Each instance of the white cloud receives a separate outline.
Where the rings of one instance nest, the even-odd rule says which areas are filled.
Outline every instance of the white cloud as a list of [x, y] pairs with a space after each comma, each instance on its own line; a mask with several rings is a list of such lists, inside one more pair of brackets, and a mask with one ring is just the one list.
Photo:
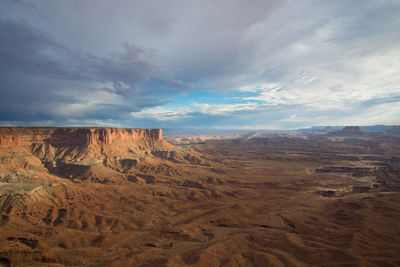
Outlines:
[[122, 127], [125, 126], [121, 123], [120, 123], [117, 121], [109, 119], [107, 120], [106, 120], [86, 119], [69, 119], [64, 122], [60, 125], [66, 126], [73, 127], [97, 126], [95, 127]]
[[281, 89], [281, 85], [278, 83], [254, 83], [256, 84], [252, 84], [239, 87], [239, 91], [248, 92], [262, 92], [268, 90], [277, 90]]
[[81, 90], [77, 95], [77, 91], [71, 91], [65, 90], [61, 93], [59, 93], [60, 96], [69, 97], [74, 97], [76, 100], [72, 103], [58, 103], [57, 107], [54, 108], [54, 114], [60, 116], [77, 116], [82, 115], [88, 112], [91, 112], [102, 109], [106, 105], [116, 105], [121, 106], [124, 102], [124, 97], [116, 93], [116, 89], [117, 90], [112, 82], [86, 84], [89, 88], [93, 88], [93, 90]]
[[285, 77], [278, 82], [274, 83], [258, 83], [242, 86], [237, 90], [256, 93], [256, 96], [242, 97], [242, 101], [261, 101], [273, 105], [285, 104], [290, 105], [298, 104], [316, 107], [320, 107], [321, 109], [341, 107], [352, 103], [368, 101], [379, 98], [388, 98], [400, 95], [400, 48], [388, 48], [388, 50], [371, 53], [367, 55], [359, 55], [337, 62], [330, 60], [329, 63], [322, 61], [302, 64], [301, 67], [295, 64], [287, 69]]
[[338, 2], [335, 8], [322, 2], [304, 1], [288, 1], [279, 11], [249, 29], [245, 41], [248, 45], [257, 42], [255, 59], [250, 69], [253, 74], [240, 75], [241, 83], [237, 90], [243, 92], [250, 92], [250, 96], [242, 97], [242, 101], [258, 101], [268, 105], [299, 105], [324, 110], [346, 109], [350, 105], [376, 99], [390, 98], [396, 96], [400, 96], [400, 41], [399, 36], [400, 22], [398, 14], [394, 17], [400, 6], [394, 1], [376, 2], [372, 1], [364, 3], [362, 9], [357, 8], [356, 3], [350, 4], [351, 8], [344, 3]]
[[135, 118], [146, 119], [153, 119], [158, 121], [162, 121], [179, 120], [185, 118], [191, 117], [189, 113], [190, 113], [190, 108], [178, 108], [170, 109], [163, 107], [155, 107], [153, 108], [145, 109], [139, 112], [133, 112], [131, 113], [131, 117]]
[[248, 102], [247, 103], [231, 104], [216, 104], [196, 103], [192, 105], [195, 109], [195, 111], [205, 114], [216, 115], [225, 115], [230, 114], [234, 112], [241, 111], [246, 111], [255, 110], [260, 106], [256, 103]]
[[248, 111], [253, 111], [260, 107], [260, 105], [252, 102], [247, 103], [231, 104], [218, 104], [196, 103], [183, 107], [177, 108], [156, 107], [143, 110], [139, 112], [132, 112], [131, 115], [134, 118], [141, 118], [154, 119], [158, 121], [180, 120], [180, 119], [193, 117], [195, 114], [214, 115], [230, 115], [235, 112]]
[[360, 112], [354, 112], [353, 116], [350, 114], [343, 118], [338, 118], [333, 122], [339, 125], [372, 125], [377, 124], [396, 125], [400, 124], [400, 102], [395, 102], [391, 103], [384, 103], [365, 108]]

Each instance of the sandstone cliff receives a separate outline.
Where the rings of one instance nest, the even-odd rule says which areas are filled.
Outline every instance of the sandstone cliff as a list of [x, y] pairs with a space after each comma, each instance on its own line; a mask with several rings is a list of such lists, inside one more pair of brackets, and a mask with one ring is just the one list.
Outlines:
[[44, 142], [53, 145], [76, 145], [85, 146], [107, 144], [111, 144], [116, 141], [134, 141], [140, 139], [146, 139], [150, 141], [158, 140], [162, 139], [162, 129], [133, 129], [111, 128], [33, 128], [11, 127], [2, 127], [0, 130], [0, 146], [16, 146], [31, 145], [37, 142]]
[[143, 165], [151, 164], [155, 159], [152, 153], [158, 154], [154, 151], [168, 151], [175, 148], [163, 139], [161, 129], [133, 129], [111, 128], [51, 128], [39, 127], [35, 128], [13, 127], [0, 127], [0, 174], [30, 170], [43, 172], [44, 169], [54, 174], [69, 173], [74, 177], [83, 172], [94, 172], [106, 174], [99, 166], [105, 166], [114, 170], [125, 171], [136, 169]]

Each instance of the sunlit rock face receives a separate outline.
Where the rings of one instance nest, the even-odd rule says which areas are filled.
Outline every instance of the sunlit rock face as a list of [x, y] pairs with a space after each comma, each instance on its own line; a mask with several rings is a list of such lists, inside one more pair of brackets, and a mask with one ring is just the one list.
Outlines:
[[32, 145], [33, 143], [42, 142], [48, 143], [54, 145], [60, 145], [64, 144], [71, 145], [83, 145], [85, 146], [92, 145], [111, 144], [115, 141], [133, 141], [139, 139], [158, 140], [162, 139], [162, 129], [133, 129], [111, 128], [29, 128], [7, 127], [5, 128], [0, 128], [0, 146], [9, 146]]

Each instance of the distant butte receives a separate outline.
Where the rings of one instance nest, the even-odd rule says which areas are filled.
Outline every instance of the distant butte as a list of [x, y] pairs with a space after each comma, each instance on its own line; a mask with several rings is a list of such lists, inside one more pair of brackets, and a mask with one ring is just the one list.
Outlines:
[[332, 132], [331, 135], [344, 135], [348, 136], [359, 135], [363, 135], [364, 133], [365, 132], [361, 130], [360, 127], [356, 126], [346, 126], [340, 131]]
[[348, 126], [344, 127], [341, 131], [343, 133], [355, 133], [359, 134], [364, 132], [359, 128], [361, 127], [355, 126]]

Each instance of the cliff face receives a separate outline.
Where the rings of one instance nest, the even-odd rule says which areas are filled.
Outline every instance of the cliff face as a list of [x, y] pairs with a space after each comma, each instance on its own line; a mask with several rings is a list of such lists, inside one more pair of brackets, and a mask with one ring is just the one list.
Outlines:
[[0, 130], [0, 146], [20, 146], [31, 145], [38, 142], [44, 142], [54, 146], [66, 145], [81, 146], [85, 146], [107, 144], [111, 144], [118, 141], [134, 141], [139, 139], [143, 139], [151, 141], [162, 139], [162, 129], [133, 129], [111, 128], [31, 128], [9, 127], [2, 127]]

